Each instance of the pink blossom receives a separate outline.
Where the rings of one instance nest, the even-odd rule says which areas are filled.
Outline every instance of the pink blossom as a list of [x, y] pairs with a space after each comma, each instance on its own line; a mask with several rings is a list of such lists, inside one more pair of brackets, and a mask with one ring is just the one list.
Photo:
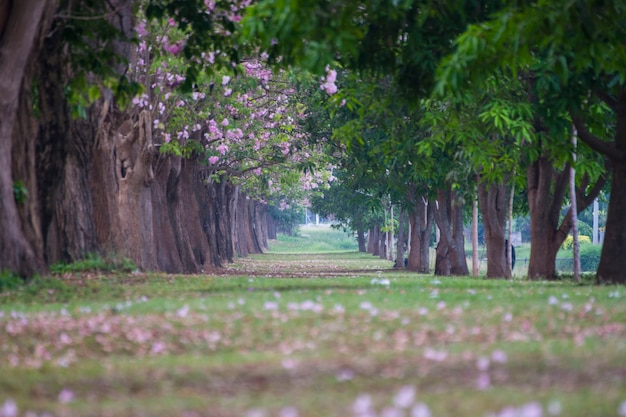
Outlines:
[[215, 1], [209, 0], [204, 0], [204, 4], [207, 10], [207, 13], [213, 11], [215, 8]]
[[226, 118], [225, 117], [221, 123], [222, 126], [228, 126], [229, 124], [229, 120]]
[[331, 69], [327, 65], [326, 69], [327, 73], [325, 77], [321, 79], [325, 82], [321, 85], [321, 89], [325, 91], [327, 94], [332, 95], [337, 92], [337, 87], [335, 83], [336, 82], [337, 72]]
[[226, 76], [226, 75], [222, 77], [222, 85], [225, 86], [230, 82], [231, 78], [230, 76]]
[[226, 144], [222, 143], [217, 147], [217, 151], [222, 155], [225, 155], [226, 152], [228, 152], [229, 148]]
[[336, 71], [331, 69], [327, 66], [326, 69], [327, 73], [326, 78], [326, 82], [333, 83], [335, 83], [336, 79], [337, 73]]
[[334, 83], [324, 82], [326, 83], [322, 84], [321, 89], [325, 91], [327, 94], [332, 95], [336, 93], [337, 91], [337, 87]]
[[135, 30], [139, 36], [146, 36], [148, 33], [146, 29], [146, 23], [143, 21], [140, 22], [140, 23], [135, 26]]
[[208, 158], [208, 160], [211, 165], [215, 165], [219, 160], [220, 158], [217, 156], [212, 156]]
[[165, 43], [164, 48], [165, 51], [170, 53], [173, 55], [177, 55], [182, 51], [183, 47], [183, 41], [179, 41], [174, 44]]

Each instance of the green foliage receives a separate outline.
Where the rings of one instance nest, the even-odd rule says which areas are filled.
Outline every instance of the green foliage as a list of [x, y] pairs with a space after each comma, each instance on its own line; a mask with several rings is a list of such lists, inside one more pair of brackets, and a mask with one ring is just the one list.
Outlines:
[[303, 222], [305, 214], [305, 209], [301, 206], [282, 208], [272, 204], [269, 208], [269, 213], [276, 223], [278, 233], [282, 233], [291, 236], [297, 235], [299, 231], [299, 225]]
[[28, 190], [23, 182], [24, 181], [18, 180], [13, 183], [13, 190], [15, 201], [18, 203], [24, 203], [26, 200], [28, 196]]
[[[237, 21], [240, 17], [241, 10], [230, 2], [220, 1], [212, 2], [213, 8], [209, 9], [208, 3], [201, 0], [190, 0], [186, 1], [170, 0], [148, 0], [145, 9], [145, 15], [149, 21], [155, 20], [164, 25], [169, 24], [168, 19], [173, 21], [174, 25], [181, 34], [178, 39], [184, 39], [184, 44], [180, 59], [185, 63], [181, 70], [186, 75], [180, 87], [183, 92], [191, 92], [194, 84], [198, 82], [204, 75], [215, 75], [217, 71], [225, 69], [238, 71], [241, 59], [248, 50], [245, 45], [239, 42], [233, 34], [237, 32]], [[215, 52], [214, 63], [206, 59], [198, 59], [206, 54]]]
[[72, 74], [65, 87], [65, 91], [72, 117], [77, 118], [87, 118], [87, 109], [90, 104], [101, 97], [103, 88], [112, 91], [114, 97], [121, 108], [125, 108], [135, 95], [140, 93], [143, 88], [141, 84], [128, 78], [127, 71], [128, 62], [119, 45], [133, 43], [132, 35], [123, 33], [107, 20], [107, 16], [111, 13], [106, 3], [96, 0], [84, 0], [75, 4], [67, 2], [65, 11], [72, 16], [64, 20], [59, 25], [65, 45], [72, 70]]
[[8, 271], [0, 271], [0, 293], [12, 290], [17, 288], [24, 284], [25, 281], [19, 277], [19, 276]]
[[[573, 237], [572, 235], [568, 235], [564, 241], [562, 245], [563, 249], [571, 249], [573, 245]], [[578, 236], [579, 243], [581, 246], [586, 244], [590, 244], [591, 240], [589, 236], [586, 236], [582, 234]]]
[[83, 259], [68, 264], [62, 263], [53, 264], [50, 268], [51, 272], [57, 274], [92, 271], [111, 272], [131, 272], [137, 270], [137, 266], [130, 260], [126, 258], [114, 256], [101, 257], [100, 255], [94, 253], [90, 253]]
[[580, 253], [581, 271], [588, 272], [596, 272], [599, 265], [602, 250], [602, 246], [600, 245], [585, 244], [580, 246]]

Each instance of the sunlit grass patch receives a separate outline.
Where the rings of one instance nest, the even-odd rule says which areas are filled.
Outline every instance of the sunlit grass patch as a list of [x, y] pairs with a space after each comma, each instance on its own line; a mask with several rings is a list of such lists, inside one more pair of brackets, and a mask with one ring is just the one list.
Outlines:
[[270, 242], [270, 249], [275, 253], [305, 253], [309, 254], [318, 253], [337, 252], [358, 251], [356, 235], [333, 228], [329, 225], [325, 224], [323, 225], [304, 225], [300, 227], [298, 234], [293, 236], [279, 235], [277, 240]]

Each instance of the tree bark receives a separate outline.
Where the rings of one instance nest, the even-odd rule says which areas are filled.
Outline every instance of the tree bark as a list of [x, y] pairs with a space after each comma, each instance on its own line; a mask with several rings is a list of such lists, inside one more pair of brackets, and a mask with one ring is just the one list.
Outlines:
[[357, 231], [357, 235], [358, 251], [361, 252], [367, 252], [367, 247], [366, 243], [365, 231], [364, 231], [360, 229], [358, 230]]
[[437, 196], [437, 202], [435, 210], [435, 219], [440, 230], [440, 238], [437, 248], [437, 254], [435, 270], [435, 275], [441, 275], [446, 276], [451, 275], [460, 276], [469, 275], [469, 271], [465, 254], [464, 246], [463, 223], [463, 204], [451, 187], [447, 185], [446, 189], [439, 190]]
[[496, 184], [487, 184], [484, 180], [479, 178], [478, 183], [478, 193], [480, 209], [482, 214], [487, 252], [487, 278], [510, 278], [511, 276], [507, 261], [507, 251], [505, 243], [506, 238], [505, 234], [507, 213], [507, 187], [504, 183]]
[[397, 269], [406, 269], [404, 260], [405, 258], [406, 232], [406, 228], [408, 221], [408, 216], [406, 210], [402, 208], [399, 209], [398, 220], [397, 243], [395, 267]]
[[407, 269], [413, 271], [421, 273], [429, 273], [430, 240], [434, 219], [434, 214], [433, 207], [423, 196], [419, 196], [414, 199], [415, 203], [414, 210], [409, 214], [410, 236], [410, 245]]
[[626, 240], [626, 222], [623, 215], [626, 211], [626, 155], [626, 118], [626, 86], [623, 85], [618, 97], [616, 106], [616, 125], [615, 144], [616, 152], [609, 156], [612, 160], [612, 180], [606, 226], [606, 231], [599, 265], [596, 277], [596, 282], [604, 284], [622, 284], [626, 283]]
[[565, 230], [558, 227], [561, 205], [565, 196], [569, 174], [569, 168], [557, 173], [551, 162], [545, 157], [541, 157], [530, 165], [527, 171], [527, 179], [528, 199], [530, 212], [531, 246], [528, 274], [529, 279], [556, 279], [556, 254], [561, 244], [565, 239], [570, 229]]
[[473, 199], [472, 206], [472, 275], [476, 277], [479, 273], [479, 266], [478, 241], [478, 203], [477, 199]]
[[370, 253], [374, 256], [379, 256], [381, 251], [380, 244], [380, 226], [377, 224], [370, 228], [368, 235], [368, 253]]
[[[38, 35], [46, 30], [41, 25], [46, 8], [50, 3], [38, 0], [19, 0], [5, 3], [0, 30], [0, 121], [0, 228], [2, 232], [0, 238], [0, 271], [5, 270], [11, 271], [23, 277], [28, 277], [45, 269], [40, 249], [36, 242], [29, 241], [23, 227], [14, 193], [14, 186], [21, 178], [15, 178], [12, 169], [14, 165], [13, 156], [13, 141], [23, 83], [30, 87], [30, 82], [25, 77], [28, 60], [38, 47]], [[30, 198], [35, 198], [34, 193], [30, 189]], [[23, 161], [15, 161], [16, 165]]]

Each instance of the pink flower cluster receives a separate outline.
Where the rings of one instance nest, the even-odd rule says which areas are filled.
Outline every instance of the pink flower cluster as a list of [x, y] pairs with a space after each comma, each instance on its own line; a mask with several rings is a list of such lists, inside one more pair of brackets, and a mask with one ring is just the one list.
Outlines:
[[334, 70], [327, 66], [326, 71], [327, 75], [321, 79], [323, 82], [320, 88], [325, 91], [327, 94], [332, 95], [336, 93], [338, 89], [335, 83], [336, 81], [337, 72]]

